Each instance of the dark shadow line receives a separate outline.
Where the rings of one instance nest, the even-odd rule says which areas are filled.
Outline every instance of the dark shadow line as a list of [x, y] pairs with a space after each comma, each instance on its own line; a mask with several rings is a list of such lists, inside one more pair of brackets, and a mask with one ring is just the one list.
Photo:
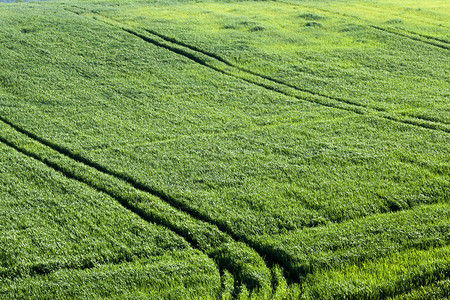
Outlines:
[[[352, 108], [350, 107], [344, 107], [337, 104], [329, 103], [306, 99], [286, 92], [281, 89], [259, 82], [242, 77], [236, 75], [213, 66], [196, 56], [182, 49], [177, 48], [160, 42], [129, 29], [114, 26], [147, 42], [175, 53], [183, 56], [199, 64], [225, 75], [239, 79], [244, 81], [284, 95], [286, 96], [295, 98], [299, 100], [323, 106], [347, 111], [362, 115], [367, 115], [366, 113], [359, 110], [357, 106]], [[450, 133], [450, 129], [437, 127], [435, 124], [427, 124], [415, 122], [414, 120], [402, 120], [392, 116], [378, 115], [378, 117], [388, 120], [404, 124], [443, 132]], [[441, 123], [437, 122], [432, 122], [441, 125]], [[280, 85], [286, 86], [286, 84], [282, 83]], [[104, 23], [112, 26], [109, 23]], [[323, 97], [325, 98], [334, 99], [327, 97]], [[342, 103], [342, 100], [337, 102]], [[367, 107], [367, 109], [373, 109], [368, 107]], [[427, 122], [431, 122], [431, 121], [426, 120]], [[351, 104], [350, 102], [345, 104]]]
[[450, 42], [444, 39], [435, 37], [428, 35], [412, 31], [403, 29], [397, 29], [397, 30], [406, 32], [410, 34], [417, 35], [424, 38], [434, 40], [438, 42], [440, 42], [446, 44], [450, 44]]
[[[267, 256], [261, 253], [244, 237], [239, 236], [233, 233], [226, 224], [222, 224], [169, 196], [161, 191], [151, 188], [144, 184], [137, 181], [129, 175], [124, 174], [108, 169], [103, 166], [67, 149], [40, 137], [16, 125], [0, 115], [0, 120], [7, 124], [19, 132], [36, 141], [79, 163], [92, 168], [104, 174], [111, 176], [124, 182], [136, 189], [157, 197], [174, 208], [187, 214], [197, 220], [217, 227], [223, 233], [231, 237], [234, 241], [243, 243], [256, 252], [267, 265]], [[118, 201], [122, 206], [147, 221], [161, 225], [171, 230], [181, 237], [183, 237], [192, 247], [201, 251], [196, 241], [191, 238], [187, 234], [168, 223], [163, 219], [147, 213], [143, 210], [130, 204], [128, 200], [107, 190], [93, 185], [87, 180], [74, 174], [69, 173], [57, 164], [48, 160], [40, 158], [37, 154], [23, 150], [13, 144], [0, 136], [0, 141], [22, 153], [43, 163], [69, 178], [83, 183], [91, 187], [100, 192], [107, 194]], [[292, 277], [286, 278], [292, 282], [296, 282], [295, 278]], [[280, 264], [282, 262], [275, 261]]]
[[236, 65], [230, 62], [224, 58], [214, 53], [204, 50], [192, 45], [179, 41], [174, 38], [163, 35], [155, 31], [144, 28], [144, 30], [149, 33], [159, 37], [164, 40], [178, 45], [200, 53], [210, 57], [219, 61], [229, 66], [237, 69], [244, 72], [278, 84], [283, 85], [296, 90], [318, 96], [331, 99], [336, 101], [345, 103], [351, 105], [367, 108], [373, 109], [379, 111], [386, 111], [386, 109], [373, 107], [348, 100], [336, 97], [331, 96], [300, 87], [290, 84], [278, 79], [262, 74], [256, 72]]
[[[126, 32], [135, 36], [147, 42], [163, 48], [170, 51], [183, 56], [201, 65], [211, 69], [224, 75], [236, 78], [244, 81], [248, 83], [256, 85], [275, 92], [280, 93], [284, 95], [289, 97], [293, 97], [297, 99], [315, 104], [344, 110], [356, 113], [363, 115], [363, 113], [356, 109], [347, 108], [337, 105], [329, 103], [324, 103], [316, 101], [305, 99], [288, 93], [282, 90], [263, 83], [258, 82], [245, 78], [236, 75], [225, 71], [219, 68], [212, 66], [208, 64], [203, 60], [196, 56], [184, 50], [165, 44], [159, 42], [155, 40], [131, 30], [125, 28], [117, 27], [115, 28], [120, 28]], [[282, 85], [287, 85], [283, 83], [279, 83]], [[105, 23], [107, 24], [112, 26], [111, 24]]]
[[[106, 194], [114, 199], [122, 206], [129, 211], [135, 214], [145, 221], [154, 223], [167, 228], [186, 240], [192, 247], [201, 251], [201, 250], [195, 241], [182, 231], [170, 225], [162, 219], [147, 213], [143, 210], [130, 204], [127, 199], [113, 193], [107, 189], [94, 185], [88, 180], [61, 167], [56, 163], [44, 158], [30, 151], [25, 150], [17, 146], [6, 139], [0, 136], [0, 141], [6, 145], [25, 155], [34, 159], [44, 164], [48, 167], [62, 174], [67, 178], [84, 184], [92, 188], [98, 192]], [[102, 173], [106, 174], [124, 181], [137, 189], [155, 195], [162, 193], [153, 193], [144, 188], [137, 187], [137, 186], [128, 180], [115, 175], [115, 172], [110, 172], [101, 166], [84, 159], [80, 156], [71, 154], [71, 152], [52, 143], [46, 141], [29, 132], [26, 131], [6, 120], [0, 115], [0, 120], [1, 120], [19, 132], [69, 158], [83, 164], [93, 168]], [[164, 196], [166, 199], [170, 199], [168, 197]]]
[[442, 120], [437, 120], [432, 117], [422, 116], [412, 114], [404, 113], [398, 113], [401, 115], [409, 118], [413, 118], [428, 122], [440, 124], [445, 125], [450, 125], [450, 122]]
[[[411, 36], [414, 33], [410, 33], [410, 35], [403, 33], [399, 32], [399, 31], [386, 28], [374, 25], [366, 25], [369, 27], [374, 29], [392, 34], [423, 43], [429, 45], [437, 47], [442, 49], [449, 50], [450, 46], [443, 45], [429, 41], [424, 40], [423, 38]], [[417, 34], [417, 35], [421, 36], [418, 34]]]

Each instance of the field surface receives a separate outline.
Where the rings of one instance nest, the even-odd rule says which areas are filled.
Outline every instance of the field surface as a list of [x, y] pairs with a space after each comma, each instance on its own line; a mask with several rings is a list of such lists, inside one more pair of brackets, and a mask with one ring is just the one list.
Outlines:
[[0, 3], [0, 299], [34, 298], [201, 299], [447, 299], [450, 294], [450, 5], [444, 0], [213, 1], [79, 0]]

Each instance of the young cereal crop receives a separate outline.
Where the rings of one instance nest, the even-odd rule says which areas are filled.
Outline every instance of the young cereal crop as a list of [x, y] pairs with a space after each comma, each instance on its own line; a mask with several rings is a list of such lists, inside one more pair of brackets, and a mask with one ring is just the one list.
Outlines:
[[332, 1], [261, 1], [93, 0], [56, 1], [0, 3], [0, 294], [2, 299], [33, 298], [271, 299], [414, 299], [448, 297], [450, 266], [450, 130], [448, 69], [448, 4], [439, 0], [414, 1], [354, 0]]

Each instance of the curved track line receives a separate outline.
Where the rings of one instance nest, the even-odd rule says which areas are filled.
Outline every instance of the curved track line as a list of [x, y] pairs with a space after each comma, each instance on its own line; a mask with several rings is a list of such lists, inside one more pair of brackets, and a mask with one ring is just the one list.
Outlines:
[[[203, 54], [219, 61], [231, 67], [247, 73], [278, 84], [283, 85], [296, 90], [314, 95], [331, 99], [337, 101], [356, 106], [373, 109], [379, 111], [387, 111], [383, 108], [377, 108], [367, 105], [355, 102], [345, 99], [331, 96], [317, 92], [304, 88], [299, 87], [271, 77], [263, 74], [258, 73], [248, 69], [244, 68], [232, 63], [226, 59], [221, 57], [218, 55], [208, 51], [206, 51], [195, 46], [179, 41], [174, 38], [163, 35], [155, 31], [144, 28], [144, 30], [149, 33], [159, 37], [164, 40]], [[113, 20], [117, 22], [119, 21]]]
[[[19, 274], [9, 275], [7, 270], [0, 272], [0, 278], [6, 278], [12, 280], [23, 278], [28, 276], [33, 277], [45, 276], [60, 271], [67, 270], [80, 271], [87, 270], [91, 270], [99, 267], [108, 266], [114, 266], [129, 263], [138, 262], [139, 259], [134, 260], [126, 258], [124, 259], [115, 261], [107, 262], [100, 264], [96, 264], [92, 262], [83, 262], [83, 266], [76, 263], [73, 265], [59, 265], [56, 267], [50, 264], [44, 265], [37, 265], [27, 266], [29, 273], [24, 275]], [[0, 142], [16, 150], [21, 153], [26, 155], [26, 154], [14, 147], [4, 142], [0, 138]]]
[[[135, 180], [129, 176], [108, 169], [52, 142], [46, 140], [16, 125], [4, 117], [0, 115], [0, 120], [15, 130], [43, 147], [56, 152], [50, 159], [41, 156], [29, 150], [23, 149], [1, 136], [0, 141], [33, 158], [43, 163], [67, 177], [83, 183], [114, 198], [124, 207], [148, 222], [153, 222], [169, 229], [185, 239], [191, 246], [205, 253], [219, 265], [219, 269], [229, 269], [236, 279], [239, 279], [251, 289], [256, 288], [264, 288], [263, 284], [265, 279], [270, 284], [270, 278], [261, 278], [264, 274], [264, 270], [262, 269], [255, 275], [252, 270], [247, 270], [239, 259], [239, 254], [232, 251], [238, 251], [247, 258], [247, 263], [254, 267], [267, 268], [267, 263], [264, 256], [238, 236], [228, 231], [227, 227], [209, 218], [162, 192], [153, 189]], [[153, 196], [166, 206], [157, 203], [148, 209], [139, 206], [143, 194]], [[75, 168], [82, 166], [86, 170], [82, 171], [57, 163], [62, 159], [70, 160], [70, 164], [75, 164]], [[206, 237], [213, 237], [212, 241], [202, 241]], [[231, 251], [226, 247], [230, 244], [234, 245]], [[220, 261], [224, 250], [227, 256]], [[111, 183], [111, 179], [119, 180], [121, 182]], [[196, 239], [196, 234], [201, 234], [200, 240]], [[53, 158], [57, 152], [60, 158]], [[91, 172], [97, 173], [93, 179]], [[227, 259], [233, 261], [232, 266]], [[117, 184], [121, 184], [118, 190]], [[184, 226], [183, 222], [188, 224]]]
[[[42, 138], [33, 133], [22, 128], [11, 122], [7, 119], [0, 115], [0, 120], [12, 127], [17, 131], [38, 142], [77, 162], [94, 169], [99, 172], [103, 173], [118, 179], [130, 185], [134, 188], [148, 193], [161, 199], [175, 208], [188, 214], [198, 220], [209, 223], [208, 221], [208, 217], [203, 216], [196, 211], [175, 200], [163, 192], [155, 189], [152, 189], [129, 176], [109, 169], [78, 154], [74, 153], [68, 149]], [[62, 173], [69, 177], [58, 165], [50, 162], [43, 161], [35, 154], [30, 152], [27, 155], [41, 161], [46, 164], [51, 164], [48, 166]], [[83, 178], [79, 179], [72, 176], [71, 178], [82, 182], [90, 186], [90, 184], [85, 182]], [[0, 137], [0, 139], [6, 143], [7, 141]], [[101, 192], [110, 193], [107, 191], [99, 190]], [[95, 186], [94, 188], [98, 190]]]
[[[418, 37], [412, 37], [405, 34], [390, 31], [385, 28], [373, 25], [366, 25], [367, 27], [387, 32], [408, 38], [413, 40], [444, 49], [449, 50], [450, 46], [442, 45], [440, 43], [436, 43], [429, 41], [424, 40]], [[360, 21], [363, 20], [366, 22], [369, 22], [357, 16], [345, 13], [341, 13], [334, 11], [317, 7], [313, 7], [303, 6], [299, 4], [290, 2], [278, 0], [278, 2], [289, 5], [299, 7], [306, 7], [310, 9], [316, 10], [343, 17], [350, 18]], [[410, 32], [412, 34], [420, 36], [437, 41], [448, 44], [448, 42], [434, 37], [427, 37], [426, 35], [422, 35], [418, 33], [414, 33]], [[409, 32], [404, 30], [402, 31]]]
[[[162, 43], [156, 40], [139, 33], [133, 30], [126, 28], [120, 28], [120, 29], [141, 39], [144, 41], [165, 49], [177, 54], [181, 55], [201, 65], [211, 69], [222, 74], [239, 79], [251, 84], [257, 85], [266, 89], [279, 93], [283, 94], [287, 96], [296, 98], [300, 100], [329, 107], [341, 109], [361, 114], [364, 114], [356, 108], [355, 109], [349, 108], [345, 108], [339, 104], [335, 104], [331, 102], [322, 102], [310, 100], [293, 95], [269, 84], [263, 83], [243, 77], [237, 75], [219, 68], [208, 63], [204, 60], [195, 55], [184, 50], [173, 46]], [[288, 86], [285, 84], [280, 82], [280, 85]], [[115, 26], [105, 22], [103, 23], [113, 26]], [[346, 103], [346, 104], [354, 105], [350, 103]], [[313, 94], [313, 95], [320, 96], [320, 95]], [[335, 99], [329, 98], [333, 100]], [[276, 82], [272, 80], [271, 81]]]
[[450, 121], [438, 120], [433, 119], [435, 118], [424, 116], [411, 114], [405, 113], [400, 113], [398, 114], [408, 118], [412, 118], [421, 120], [427, 122], [438, 123], [436, 124], [450, 125]]
[[435, 41], [446, 44], [450, 44], [450, 42], [447, 40], [440, 38], [434, 37], [429, 35], [423, 34], [416, 32], [403, 29], [401, 29], [401, 30], [411, 34], [417, 35], [424, 38], [429, 39], [435, 40]]
[[[417, 118], [413, 118], [403, 115], [396, 116], [391, 113], [386, 112], [381, 109], [377, 109], [360, 105], [356, 105], [351, 102], [338, 100], [327, 96], [323, 96], [319, 94], [315, 94], [305, 91], [316, 98], [312, 99], [299, 96], [296, 92], [306, 92], [281, 82], [280, 83], [272, 79], [267, 79], [262, 76], [253, 74], [242, 70], [232, 65], [227, 65], [234, 69], [243, 72], [249, 76], [245, 77], [236, 74], [231, 71], [225, 70], [211, 64], [205, 59], [184, 49], [178, 47], [178, 44], [171, 45], [166, 43], [168, 41], [159, 41], [154, 38], [149, 37], [130, 28], [124, 27], [123, 24], [119, 25], [111, 23], [111, 21], [103, 20], [107, 18], [98, 15], [103, 19], [96, 18], [92, 18], [98, 21], [108, 25], [122, 30], [141, 39], [146, 42], [183, 56], [199, 64], [222, 74], [239, 79], [251, 84], [256, 85], [275, 92], [307, 102], [319, 105], [343, 110], [363, 115], [370, 115], [396, 122], [418, 127], [450, 133], [450, 129], [441, 123]], [[292, 90], [286, 92], [286, 88]], [[209, 56], [206, 58], [215, 58]]]
[[412, 40], [420, 42], [440, 48], [446, 50], [450, 50], [450, 46], [448, 45], [442, 45], [441, 43], [424, 40], [424, 37], [421, 37], [422, 35], [415, 33], [408, 32], [408, 34], [406, 33], [402, 33], [401, 30], [397, 29], [393, 29], [388, 27], [383, 27], [375, 25], [366, 25], [370, 28], [374, 29], [388, 33]]
[[[180, 41], [175, 38], [166, 36], [155, 31], [148, 29], [144, 28], [142, 29], [151, 34], [159, 37], [164, 40], [203, 54], [219, 61], [229, 66], [250, 74], [273, 82], [282, 85], [292, 88], [296, 90], [314, 95], [323, 97], [347, 104], [375, 110], [381, 112], [389, 112], [384, 108], [379, 108], [359, 103], [349, 100], [342, 98], [330, 96], [325, 94], [313, 91], [290, 84], [263, 74], [260, 74], [251, 70], [241, 67], [218, 55], [209, 51], [204, 50], [196, 46], [185, 43]], [[448, 122], [439, 121], [428, 118], [417, 116], [413, 116], [403, 113], [399, 114], [405, 117], [409, 117], [422, 120], [428, 122], [445, 124], [450, 125]], [[446, 42], [446, 41], [416, 33], [417, 34], [426, 38], [434, 39], [441, 42]], [[416, 34], [411, 32], [411, 34]]]
[[[106, 168], [77, 154], [71, 152], [71, 151], [44, 139], [15, 125], [4, 118], [0, 117], [0, 119], [18, 131], [65, 156], [97, 170], [98, 171], [122, 180], [137, 189], [148, 193], [152, 195], [156, 196], [177, 209], [186, 213], [201, 221], [215, 225], [222, 231], [227, 233], [237, 241], [241, 241], [241, 237], [236, 236], [229, 232], [227, 228], [206, 216], [188, 207], [175, 199], [171, 198], [161, 191], [154, 190], [143, 184], [128, 176]], [[231, 76], [279, 93], [305, 101], [321, 105], [345, 110], [361, 114], [365, 114], [364, 113], [332, 103], [328, 104], [302, 98], [298, 96], [294, 96], [276, 87], [263, 83], [241, 77], [210, 65], [199, 57], [181, 49], [162, 43], [129, 29], [121, 28], [123, 30], [138, 37], [147, 42], [151, 43], [188, 58], [200, 64], [226, 75]], [[427, 126], [417, 126], [428, 128]], [[408, 122], [401, 122], [408, 124]], [[393, 121], [399, 121], [394, 119]]]
[[[322, 97], [345, 103], [347, 104], [375, 110], [379, 112], [389, 112], [384, 108], [379, 108], [359, 103], [349, 100], [342, 98], [330, 96], [325, 94], [313, 91], [290, 84], [263, 74], [260, 74], [251, 70], [241, 67], [218, 55], [209, 51], [204, 50], [196, 46], [185, 43], [180, 41], [175, 38], [167, 36], [150, 29], [142, 28], [147, 32], [160, 38], [168, 42], [173, 43], [178, 45], [200, 53], [209, 57], [217, 60], [227, 65], [228, 66], [258, 77], [274, 82], [274, 83], [286, 86], [302, 92], [309, 93], [313, 95]], [[423, 121], [435, 123], [440, 124], [450, 125], [450, 123], [441, 121], [435, 120], [428, 118], [417, 116], [412, 116], [405, 113], [400, 113], [403, 117], [419, 119]], [[439, 42], [443, 42], [447, 43], [446, 41], [439, 39], [423, 35], [417, 33], [409, 32], [411, 34], [416, 34], [430, 39], [434, 39]], [[389, 33], [395, 34], [393, 31]], [[117, 23], [119, 21], [113, 20]], [[369, 25], [368, 27], [373, 27]]]
[[[31, 158], [44, 164], [48, 167], [61, 174], [65, 177], [71, 180], [74, 180], [87, 186], [103, 194], [107, 194], [117, 201], [125, 208], [132, 213], [137, 215], [141, 218], [145, 220], [145, 217], [142, 216], [128, 207], [112, 195], [93, 186], [83, 180], [78, 178], [78, 177], [68, 173], [58, 165], [48, 160], [44, 160], [34, 153], [30, 151], [25, 150], [19, 147], [1, 136], [0, 137], [0, 142], [7, 146], [24, 155]], [[57, 268], [51, 267], [53, 268], [43, 269], [42, 266], [36, 265], [30, 266], [30, 272], [32, 276], [37, 275], [45, 275], [61, 270], [82, 270], [94, 268], [98, 266], [93, 263], [89, 262], [83, 262], [83, 265], [76, 267], [68, 265], [62, 265]], [[123, 263], [136, 261], [128, 258], [127, 256], [122, 259], [117, 261], [108, 262], [100, 265], [115, 265]], [[16, 278], [21, 276], [8, 277], [11, 278]]]

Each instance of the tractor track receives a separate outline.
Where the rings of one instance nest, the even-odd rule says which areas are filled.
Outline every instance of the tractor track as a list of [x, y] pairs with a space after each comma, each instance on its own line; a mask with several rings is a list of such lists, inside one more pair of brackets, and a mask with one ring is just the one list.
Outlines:
[[[107, 22], [96, 19], [99, 21], [122, 30], [139, 38], [144, 41], [182, 56], [222, 74], [227, 75], [278, 93], [304, 101], [328, 107], [344, 110], [362, 115], [372, 114], [374, 116], [401, 123], [450, 133], [450, 129], [432, 126], [437, 122], [428, 121], [424, 123], [418, 123], [414, 119], [406, 120], [400, 120], [395, 117], [385, 116], [370, 112], [370, 110], [383, 113], [385, 110], [370, 107], [343, 99], [332, 97], [297, 87], [258, 73], [238, 67], [217, 55], [180, 42], [150, 30], [144, 30], [166, 42], [162, 42], [129, 28], [119, 27]], [[236, 235], [226, 226], [195, 210], [159, 190], [153, 189], [129, 176], [109, 169], [101, 165], [50, 141], [46, 140], [0, 116], [0, 120], [22, 134], [70, 159], [102, 173], [122, 181], [131, 186], [135, 189], [157, 197], [174, 208], [201, 222], [213, 225], [236, 241], [244, 243], [254, 250], [270, 264], [281, 263], [274, 257], [268, 259], [269, 255], [242, 237]], [[94, 185], [84, 178], [74, 173], [70, 174], [57, 163], [50, 160], [44, 159], [37, 154], [21, 148], [8, 140], [0, 136], [0, 141], [16, 150], [45, 164], [49, 167], [61, 173], [68, 178], [81, 182], [101, 192], [109, 195], [115, 199], [125, 208], [147, 221], [159, 224], [168, 228], [184, 238], [194, 248], [199, 249], [195, 241], [177, 228], [172, 228], [160, 220], [149, 218], [148, 214], [135, 208], [125, 199], [120, 198], [109, 190]], [[237, 75], [210, 64], [197, 55], [178, 47], [183, 47], [216, 60], [240, 71], [269, 82], [267, 83]], [[329, 101], [306, 99], [286, 91], [283, 87], [285, 87], [317, 96], [333, 100]]]
[[[381, 112], [389, 112], [383, 108], [379, 108], [368, 105], [362, 104], [341, 98], [335, 97], [320, 93], [296, 86], [274, 78], [253, 71], [239, 66], [232, 63], [228, 60], [216, 54], [202, 49], [194, 45], [187, 44], [172, 37], [167, 36], [152, 30], [144, 28], [143, 30], [164, 40], [168, 42], [173, 43], [178, 45], [200, 53], [210, 57], [219, 61], [229, 66], [258, 77], [268, 80], [277, 84], [283, 85], [296, 90], [314, 95], [331, 99], [336, 101], [345, 103], [351, 105], [362, 107], [368, 109], [372, 109]], [[446, 122], [438, 121], [423, 117], [419, 116], [410, 116], [403, 113], [399, 114], [405, 117], [410, 117], [421, 120], [429, 122], [437, 123], [441, 123], [446, 125], [450, 125], [450, 123]], [[446, 42], [446, 41], [423, 35], [417, 34], [426, 38], [438, 40], [436, 41], [440, 42]], [[409, 33], [414, 34], [413, 31]], [[372, 26], [368, 27], [376, 28]]]
[[278, 84], [283, 85], [296, 90], [307, 93], [317, 96], [328, 98], [336, 101], [341, 102], [352, 105], [361, 107], [374, 109], [378, 111], [386, 111], [382, 108], [376, 108], [372, 107], [341, 98], [331, 96], [317, 92], [304, 88], [299, 87], [271, 77], [253, 71], [239, 66], [232, 63], [226, 59], [218, 55], [208, 51], [206, 51], [195, 46], [179, 41], [174, 38], [163, 35], [155, 31], [144, 28], [143, 30], [151, 34], [159, 37], [164, 40], [203, 54], [219, 61], [225, 64], [230, 67], [235, 68], [241, 71], [261, 78], [272, 82]]
[[[259, 251], [231, 232], [229, 233], [226, 229], [205, 217], [201, 214], [176, 201], [163, 193], [152, 190], [143, 184], [116, 172], [107, 169], [78, 155], [73, 153], [69, 150], [46, 140], [16, 125], [0, 115], [0, 120], [13, 129], [44, 148], [48, 148], [55, 153], [49, 158], [44, 156], [44, 157], [17, 144], [0, 135], [0, 142], [27, 156], [32, 158], [42, 163], [66, 177], [72, 180], [75, 180], [111, 197], [131, 213], [135, 214], [145, 221], [154, 223], [167, 228], [186, 240], [192, 248], [199, 250], [207, 255], [216, 263], [219, 271], [228, 270], [235, 279], [234, 284], [234, 294], [241, 284], [248, 284], [245, 282], [239, 282], [236, 280], [239, 276], [236, 269], [228, 269], [229, 266], [222, 264], [204, 250], [195, 239], [186, 232], [186, 229], [180, 228], [164, 218], [148, 212], [134, 204], [120, 193], [111, 189], [114, 183], [104, 184], [105, 179], [100, 177], [106, 177], [121, 181], [131, 189], [156, 197], [168, 205], [173, 209], [198, 222], [200, 226], [211, 226], [225, 236], [223, 243], [240, 243], [245, 245], [257, 253], [264, 262], [266, 266], [274, 265], [278, 262], [267, 260], [267, 256], [258, 252]], [[69, 168], [60, 165], [61, 158], [81, 166], [95, 172], [95, 184], [86, 176], [80, 175], [80, 171], [75, 171]], [[283, 270], [289, 281], [292, 282], [296, 280], [285, 270]], [[248, 288], [260, 287], [250, 284]], [[55, 154], [61, 157], [54, 159]], [[211, 228], [205, 230], [211, 231]], [[118, 263], [127, 262], [123, 261]]]
[[[15, 280], [20, 278], [44, 276], [52, 274], [61, 271], [65, 270], [70, 271], [76, 271], [91, 270], [107, 266], [115, 266], [123, 264], [136, 262], [140, 259], [130, 259], [127, 258], [123, 259], [109, 261], [99, 264], [92, 262], [85, 262], [81, 265], [76, 263], [72, 265], [68, 264], [56, 266], [50, 264], [44, 265], [36, 265], [28, 266], [26, 271], [20, 270], [26, 274], [19, 274], [11, 272], [7, 270], [0, 272], [0, 280], [6, 278], [9, 280]], [[0, 142], [12, 148], [21, 153], [26, 155], [25, 153], [13, 146], [4, 142], [0, 137]]]
[[[389, 113], [386, 109], [374, 107], [354, 102], [346, 99], [335, 97], [301, 88], [271, 77], [237, 66], [226, 59], [214, 53], [201, 49], [196, 46], [181, 42], [174, 38], [164, 35], [153, 30], [142, 28], [145, 33], [155, 36], [153, 38], [139, 32], [134, 28], [125, 26], [118, 21], [106, 17], [95, 13], [92, 19], [121, 30], [137, 37], [146, 42], [185, 57], [201, 65], [224, 75], [229, 76], [266, 89], [298, 100], [332, 108], [343, 110], [362, 115], [370, 115], [396, 122], [428, 129], [441, 131], [446, 133], [450, 133], [450, 128], [447, 123], [416, 116], [412, 117], [404, 113], [395, 114]], [[214, 65], [209, 62], [210, 59], [219, 62], [232, 69], [231, 71]], [[307, 93], [315, 99], [309, 99], [304, 96], [300, 96], [296, 92]], [[68, 12], [83, 16], [83, 13], [65, 8]], [[237, 74], [233, 70], [247, 75], [249, 76], [244, 76]], [[322, 12], [334, 13], [327, 10], [320, 9]], [[297, 6], [296, 4], [281, 2], [283, 3]], [[84, 9], [74, 6], [75, 9], [82, 10]], [[344, 14], [345, 17], [357, 17], [349, 16]]]
[[[404, 33], [397, 29], [393, 29], [388, 27], [383, 27], [375, 25], [366, 25], [370, 28], [380, 31], [405, 38], [416, 41], [433, 46], [446, 50], [450, 49], [450, 45], [443, 45], [444, 42], [435, 38], [426, 37], [422, 35], [415, 33], [410, 32]], [[430, 41], [430, 38], [431, 39], [436, 40], [436, 42]], [[429, 40], [424, 40], [426, 39], [424, 38], [429, 39]]]
[[[437, 47], [442, 49], [449, 50], [450, 48], [448, 41], [434, 37], [423, 35], [419, 33], [403, 30], [397, 29], [394, 31], [380, 26], [372, 25], [366, 25], [365, 26], [379, 31], [383, 31], [392, 34], [396, 35], [429, 45]], [[314, 7], [308, 7], [308, 8], [324, 12], [330, 14], [353, 19], [360, 21], [364, 19], [362, 19], [353, 15], [345, 13], [341, 13], [334, 11], [326, 9]], [[302, 7], [301, 5], [295, 3], [284, 1], [279, 1], [277, 2], [293, 6], [297, 6]], [[424, 40], [424, 38], [429, 39], [436, 41], [436, 43], [431, 41]], [[400, 31], [408, 32], [410, 34], [401, 33]], [[441, 43], [447, 44], [443, 46]]]
[[[422, 118], [413, 118], [403, 114], [396, 115], [385, 111], [385, 110], [354, 103], [350, 101], [332, 97], [297, 88], [272, 78], [239, 68], [221, 58], [217, 60], [216, 55], [204, 54], [205, 51], [196, 51], [197, 47], [193, 46], [186, 47], [171, 41], [174, 39], [166, 37], [161, 39], [160, 34], [156, 35], [147, 30], [143, 30], [148, 34], [153, 34], [153, 38], [141, 33], [136, 29], [124, 26], [124, 25], [100, 15], [95, 15], [93, 19], [123, 31], [136, 37], [148, 43], [185, 57], [198, 64], [213, 70], [224, 75], [232, 77], [263, 88], [301, 101], [332, 108], [343, 110], [362, 115], [378, 117], [384, 119], [408, 125], [413, 126], [450, 133], [450, 128], [444, 123], [432, 121]], [[207, 61], [212, 59], [224, 64], [233, 70], [222, 69]], [[298, 95], [298, 92], [308, 93], [312, 98], [306, 98]], [[245, 74], [245, 76], [237, 74], [232, 70]]]
[[[119, 198], [106, 189], [101, 189], [100, 187], [93, 185], [86, 179], [73, 173], [68, 172], [58, 164], [48, 159], [44, 159], [35, 153], [18, 146], [4, 138], [5, 137], [0, 136], [0, 142], [22, 154], [27, 156], [44, 164], [48, 167], [56, 171], [61, 174], [65, 177], [69, 179], [74, 180], [87, 186], [101, 193], [108, 195], [120, 203], [124, 208], [148, 222], [158, 223], [157, 220], [151, 219], [151, 220], [144, 214], [142, 212], [135, 209], [125, 200]], [[77, 268], [70, 267], [70, 266], [57, 269], [53, 270], [55, 271], [63, 269], [72, 269], [81, 270], [96, 267], [88, 265]], [[183, 237], [193, 248], [197, 248], [195, 246], [195, 242], [188, 238]], [[36, 270], [32, 267], [33, 274], [41, 275], [48, 274], [48, 272], [41, 272]], [[114, 263], [117, 264], [128, 262], [130, 262], [133, 260], [124, 260]], [[6, 122], [1, 116], [0, 116], [1, 121], [9, 125], [11, 124]], [[177, 235], [182, 236], [171, 228], [168, 229], [175, 232]], [[157, 224], [163, 226], [168, 228], [165, 224]], [[15, 129], [15, 127], [11, 126]]]

